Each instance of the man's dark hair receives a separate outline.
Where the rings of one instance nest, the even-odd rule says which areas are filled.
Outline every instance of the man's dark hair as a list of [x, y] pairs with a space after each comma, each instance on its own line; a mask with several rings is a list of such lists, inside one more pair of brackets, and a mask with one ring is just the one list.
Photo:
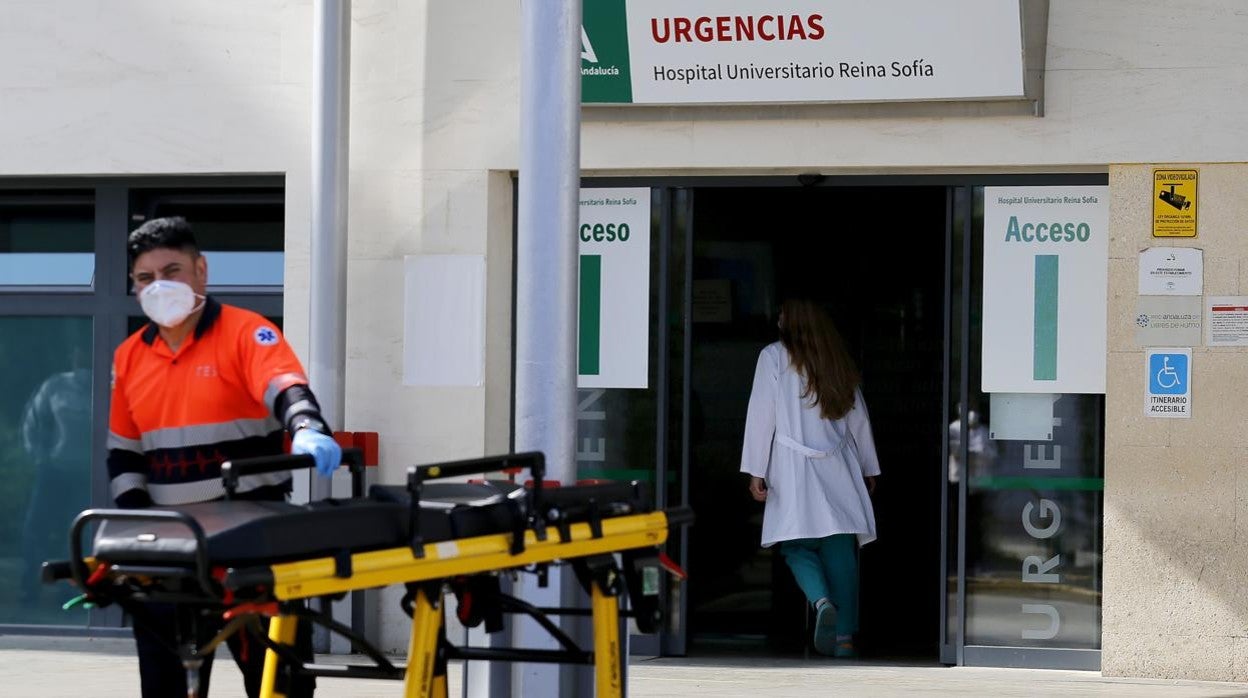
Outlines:
[[138, 256], [155, 249], [173, 249], [187, 252], [193, 257], [199, 257], [200, 250], [188, 222], [182, 216], [157, 218], [146, 222], [129, 234], [127, 245], [128, 257], [131, 267]]

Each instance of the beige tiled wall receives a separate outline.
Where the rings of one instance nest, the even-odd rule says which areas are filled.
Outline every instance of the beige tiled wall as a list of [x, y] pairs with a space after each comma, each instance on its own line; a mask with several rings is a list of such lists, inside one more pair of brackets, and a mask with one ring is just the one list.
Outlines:
[[1152, 239], [1152, 164], [1111, 167], [1108, 390], [1106, 410], [1103, 671], [1109, 675], [1248, 681], [1248, 494], [1248, 398], [1248, 348], [1192, 347], [1192, 419], [1157, 419], [1144, 417], [1144, 347], [1135, 344], [1133, 321], [1137, 296], [1138, 252], [1149, 246], [1189, 246], [1204, 249], [1204, 295], [1240, 295], [1248, 254], [1248, 164], [1198, 165], [1198, 236], [1193, 239]]

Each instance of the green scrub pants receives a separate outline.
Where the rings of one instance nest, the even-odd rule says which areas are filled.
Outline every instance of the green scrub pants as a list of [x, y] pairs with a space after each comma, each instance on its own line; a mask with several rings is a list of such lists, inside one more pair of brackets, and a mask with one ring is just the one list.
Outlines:
[[829, 598], [837, 609], [836, 632], [838, 636], [849, 636], [858, 631], [858, 604], [859, 584], [857, 550], [857, 536], [853, 534], [838, 534], [817, 539], [798, 539], [780, 542], [780, 550], [804, 594], [812, 605], [821, 598]]

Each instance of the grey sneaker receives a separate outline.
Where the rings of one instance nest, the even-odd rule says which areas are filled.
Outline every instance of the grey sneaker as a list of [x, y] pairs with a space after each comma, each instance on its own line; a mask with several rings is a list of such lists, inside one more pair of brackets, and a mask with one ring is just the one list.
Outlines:
[[816, 651], [827, 656], [833, 656], [837, 646], [836, 639], [836, 626], [837, 610], [833, 603], [826, 603], [818, 611], [815, 626], [813, 642]]

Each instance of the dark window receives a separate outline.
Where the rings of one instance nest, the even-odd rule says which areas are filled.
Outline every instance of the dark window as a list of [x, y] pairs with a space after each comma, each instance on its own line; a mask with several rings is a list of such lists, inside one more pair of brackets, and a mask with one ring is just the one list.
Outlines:
[[95, 265], [93, 237], [94, 221], [94, 204], [92, 191], [49, 193], [11, 191], [0, 193], [0, 287], [63, 286], [87, 286], [92, 285]]
[[261, 287], [280, 288], [284, 278], [284, 192], [279, 188], [217, 189], [135, 189], [131, 191], [129, 212], [131, 230], [154, 217], [182, 216], [190, 223], [209, 265], [209, 285], [214, 288]]

